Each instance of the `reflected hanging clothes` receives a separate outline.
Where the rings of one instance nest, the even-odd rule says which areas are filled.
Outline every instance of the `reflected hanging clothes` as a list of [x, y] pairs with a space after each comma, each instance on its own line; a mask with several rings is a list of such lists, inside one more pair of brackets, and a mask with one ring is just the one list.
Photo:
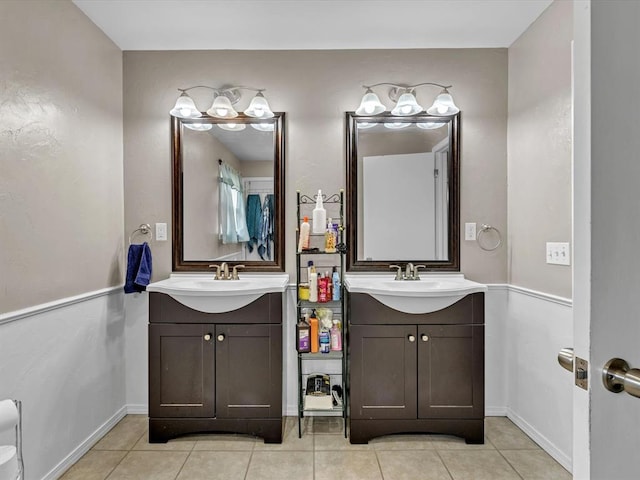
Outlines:
[[223, 244], [231, 244], [249, 241], [249, 236], [247, 228], [245, 206], [241, 177], [234, 169], [223, 163], [219, 167], [220, 181], [220, 212], [221, 228], [220, 235]]
[[271, 247], [274, 236], [274, 194], [266, 194], [262, 209], [262, 222], [258, 248], [258, 252], [262, 260], [271, 260]]
[[262, 211], [261, 200], [259, 194], [249, 194], [247, 198], [247, 205], [246, 220], [249, 239], [247, 245], [248, 250], [251, 254], [255, 246], [256, 247], [260, 244], [260, 240], [262, 229]]

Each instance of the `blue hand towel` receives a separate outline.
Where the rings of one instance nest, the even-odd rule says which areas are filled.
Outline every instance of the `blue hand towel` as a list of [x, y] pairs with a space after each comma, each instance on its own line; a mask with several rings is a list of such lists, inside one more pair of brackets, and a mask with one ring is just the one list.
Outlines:
[[146, 286], [149, 284], [152, 272], [152, 262], [151, 251], [146, 241], [142, 244], [133, 244], [129, 246], [126, 279], [124, 289], [125, 293], [141, 292], [146, 290]]

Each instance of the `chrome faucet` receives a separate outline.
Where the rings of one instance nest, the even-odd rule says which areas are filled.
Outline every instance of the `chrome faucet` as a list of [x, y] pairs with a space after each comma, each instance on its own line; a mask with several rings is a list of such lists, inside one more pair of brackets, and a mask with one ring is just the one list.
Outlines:
[[239, 268], [243, 268], [246, 266], [244, 265], [234, 265], [233, 268], [232, 273], [231, 280], [239, 280], [238, 270]]
[[403, 280], [402, 272], [402, 268], [398, 265], [389, 265], [389, 267], [390, 269], [395, 268], [397, 269], [395, 278], [393, 279], [396, 280]]

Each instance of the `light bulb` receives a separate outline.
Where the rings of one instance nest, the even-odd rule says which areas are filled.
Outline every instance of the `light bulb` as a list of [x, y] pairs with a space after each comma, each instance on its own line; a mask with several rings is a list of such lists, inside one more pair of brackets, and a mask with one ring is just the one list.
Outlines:
[[223, 117], [227, 115], [228, 113], [228, 109], [221, 108], [217, 108], [215, 111], [218, 116]]
[[406, 114], [410, 114], [412, 110], [412, 107], [408, 105], [401, 107], [401, 109], [402, 113]]
[[369, 103], [364, 106], [364, 109], [367, 114], [372, 114], [375, 110], [375, 105]]
[[438, 105], [437, 110], [439, 111], [437, 112], [443, 114], [446, 113], [448, 111], [448, 107], [445, 105]]
[[180, 113], [183, 117], [187, 117], [190, 116], [191, 110], [192, 109], [186, 108], [182, 108], [180, 109]]

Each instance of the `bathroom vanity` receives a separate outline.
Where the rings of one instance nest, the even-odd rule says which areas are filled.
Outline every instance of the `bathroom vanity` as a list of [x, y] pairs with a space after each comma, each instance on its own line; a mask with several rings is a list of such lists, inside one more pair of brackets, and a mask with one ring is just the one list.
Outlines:
[[349, 341], [350, 443], [366, 443], [374, 437], [396, 433], [440, 433], [464, 437], [467, 443], [484, 443], [484, 296], [485, 286], [459, 278], [461, 287], [457, 289], [456, 282], [424, 280], [413, 282], [394, 282], [387, 277], [346, 276], [348, 295]]
[[[281, 275], [284, 279], [278, 292], [257, 293], [253, 290], [269, 287], [266, 281], [252, 287], [251, 282], [237, 283], [238, 288], [233, 289], [233, 281], [199, 281], [168, 282], [168, 287], [160, 282], [149, 286], [149, 442], [160, 443], [184, 434], [206, 432], [230, 432], [248, 434], [264, 438], [266, 443], [282, 443], [282, 293], [288, 280], [288, 275]], [[236, 297], [233, 308], [227, 301]], [[183, 285], [182, 290], [174, 285]]]

